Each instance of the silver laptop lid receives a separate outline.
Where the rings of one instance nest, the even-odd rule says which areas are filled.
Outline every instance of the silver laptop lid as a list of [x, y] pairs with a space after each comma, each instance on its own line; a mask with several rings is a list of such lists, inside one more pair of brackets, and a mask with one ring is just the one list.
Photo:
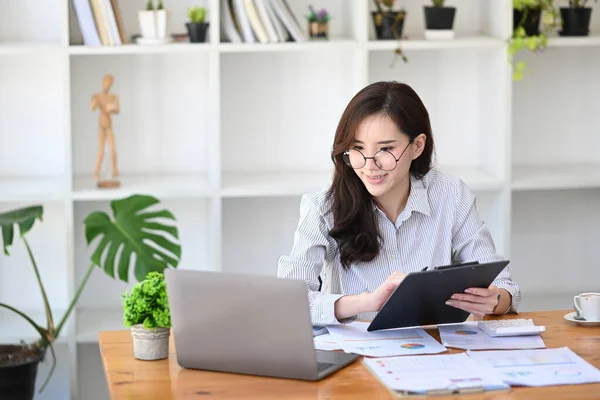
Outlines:
[[304, 281], [284, 279], [268, 276], [168, 269], [165, 276], [178, 363], [181, 367], [218, 371], [313, 380], [317, 375], [317, 370], [306, 285]]

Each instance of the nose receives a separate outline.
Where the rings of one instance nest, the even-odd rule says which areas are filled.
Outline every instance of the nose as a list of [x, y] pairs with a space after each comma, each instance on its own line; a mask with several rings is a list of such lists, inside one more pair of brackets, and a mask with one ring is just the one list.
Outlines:
[[373, 158], [367, 158], [366, 161], [365, 165], [363, 168], [366, 170], [380, 170], [380, 169], [375, 162]]

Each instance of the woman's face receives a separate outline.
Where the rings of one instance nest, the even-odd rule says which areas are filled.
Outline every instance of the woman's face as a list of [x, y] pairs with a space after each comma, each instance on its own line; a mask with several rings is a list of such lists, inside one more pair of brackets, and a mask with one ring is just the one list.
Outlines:
[[[424, 148], [425, 140], [425, 134], [419, 135], [411, 144], [409, 136], [401, 132], [391, 118], [386, 115], [382, 114], [368, 117], [361, 122], [358, 128], [353, 146], [349, 150], [348, 157], [356, 173], [372, 196], [379, 197], [401, 186], [402, 183], [409, 179], [409, 171], [412, 160], [418, 157]], [[360, 153], [366, 157], [366, 164]]]

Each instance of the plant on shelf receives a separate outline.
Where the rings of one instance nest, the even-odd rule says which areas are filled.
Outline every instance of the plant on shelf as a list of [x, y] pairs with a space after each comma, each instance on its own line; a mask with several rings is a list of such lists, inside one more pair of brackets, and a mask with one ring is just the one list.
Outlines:
[[200, 43], [205, 42], [206, 38], [206, 34], [209, 24], [209, 23], [205, 21], [207, 12], [206, 8], [202, 7], [192, 7], [188, 9], [188, 14], [189, 22], [186, 23], [186, 27], [188, 32], [190, 42], [195, 43]]
[[157, 6], [154, 5], [154, 0], [147, 0], [145, 9], [138, 12], [138, 21], [140, 26], [141, 36], [144, 39], [165, 40], [167, 35], [168, 16], [168, 12], [165, 8], [162, 0], [158, 0]]
[[138, 282], [132, 289], [130, 294], [127, 290], [122, 296], [124, 325], [131, 328], [133, 341], [134, 357], [143, 360], [156, 360], [168, 358], [168, 347], [171, 323], [170, 312], [167, 298], [166, 285], [163, 273], [154, 271], [149, 273], [144, 281]]
[[306, 17], [309, 24], [309, 35], [311, 39], [328, 39], [328, 22], [330, 21], [331, 17], [327, 10], [323, 8], [317, 12], [312, 6], [309, 6], [309, 13]]
[[454, 38], [454, 32], [453, 28], [456, 12], [456, 7], [448, 6], [447, 8], [444, 4], [446, 0], [432, 0], [432, 6], [423, 6], [424, 12], [426, 30], [425, 31], [425, 35], [426, 39], [450, 39]]
[[84, 221], [86, 241], [89, 247], [98, 238], [98, 243], [91, 257], [91, 262], [70, 303], [60, 321], [56, 324], [34, 253], [27, 238], [35, 223], [43, 220], [43, 206], [37, 205], [16, 209], [0, 214], [0, 221], [4, 254], [10, 256], [8, 249], [13, 243], [16, 229], [26, 249], [41, 295], [46, 321], [44, 327], [24, 312], [6, 303], [0, 303], [0, 307], [17, 314], [30, 324], [41, 337], [32, 343], [22, 342], [18, 345], [0, 345], [0, 393], [5, 394], [12, 399], [33, 399], [38, 363], [44, 359], [49, 348], [52, 355], [52, 365], [49, 373], [39, 392], [44, 390], [54, 371], [56, 364], [56, 358], [53, 345], [60, 335], [65, 325], [94, 269], [100, 268], [109, 276], [115, 279], [115, 266], [118, 270], [118, 279], [128, 283], [131, 268], [136, 281], [140, 281], [153, 272], [162, 272], [168, 267], [177, 268], [181, 254], [181, 247], [178, 243], [178, 230], [174, 224], [166, 225], [165, 220], [175, 221], [173, 214], [167, 210], [148, 211], [147, 208], [160, 203], [155, 197], [143, 195], [133, 195], [126, 198], [112, 201], [111, 205], [114, 215], [114, 221], [104, 212], [96, 211], [89, 214]]
[[588, 0], [569, 0], [569, 4], [568, 7], [560, 7], [560, 12], [563, 23], [562, 30], [558, 33], [562, 36], [589, 36], [589, 28], [592, 11], [592, 7], [587, 7]]
[[518, 81], [523, 79], [526, 69], [526, 65], [524, 61], [514, 62], [514, 57], [519, 51], [527, 49], [533, 53], [539, 53], [547, 48], [548, 35], [553, 31], [561, 26], [561, 19], [559, 11], [555, 6], [552, 0], [513, 0], [513, 34], [509, 41], [508, 52], [509, 56], [509, 60], [513, 68], [513, 80]]
[[407, 13], [404, 7], [394, 12], [394, 0], [373, 0], [378, 11], [373, 11], [372, 16], [377, 40], [398, 40], [398, 45], [396, 49], [394, 49], [394, 59], [399, 56], [401, 57], [404, 62], [408, 62], [408, 60], [401, 48], [400, 43], [402, 36], [405, 18]]

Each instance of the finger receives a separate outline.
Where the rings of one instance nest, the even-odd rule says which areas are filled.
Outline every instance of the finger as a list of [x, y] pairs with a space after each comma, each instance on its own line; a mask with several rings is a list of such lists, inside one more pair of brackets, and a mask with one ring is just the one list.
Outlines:
[[490, 296], [495, 296], [494, 291], [487, 288], [469, 288], [465, 290], [465, 293], [472, 294], [485, 297]]
[[487, 314], [492, 312], [493, 307], [492, 305], [475, 303], [460, 301], [453, 300], [449, 300], [446, 304], [454, 307], [459, 308], [472, 313], [479, 316]]
[[471, 307], [464, 307], [452, 306], [454, 307], [465, 311], [469, 313], [473, 316], [475, 316], [481, 318], [485, 317], [486, 313], [482, 311], [476, 310]]
[[395, 272], [391, 275], [390, 276], [389, 278], [403, 278], [407, 275], [401, 272], [397, 271]]
[[457, 300], [469, 302], [474, 303], [491, 304], [495, 304], [496, 300], [496, 296], [492, 296], [486, 297], [468, 294], [462, 294], [458, 293], [451, 296], [451, 300]]

